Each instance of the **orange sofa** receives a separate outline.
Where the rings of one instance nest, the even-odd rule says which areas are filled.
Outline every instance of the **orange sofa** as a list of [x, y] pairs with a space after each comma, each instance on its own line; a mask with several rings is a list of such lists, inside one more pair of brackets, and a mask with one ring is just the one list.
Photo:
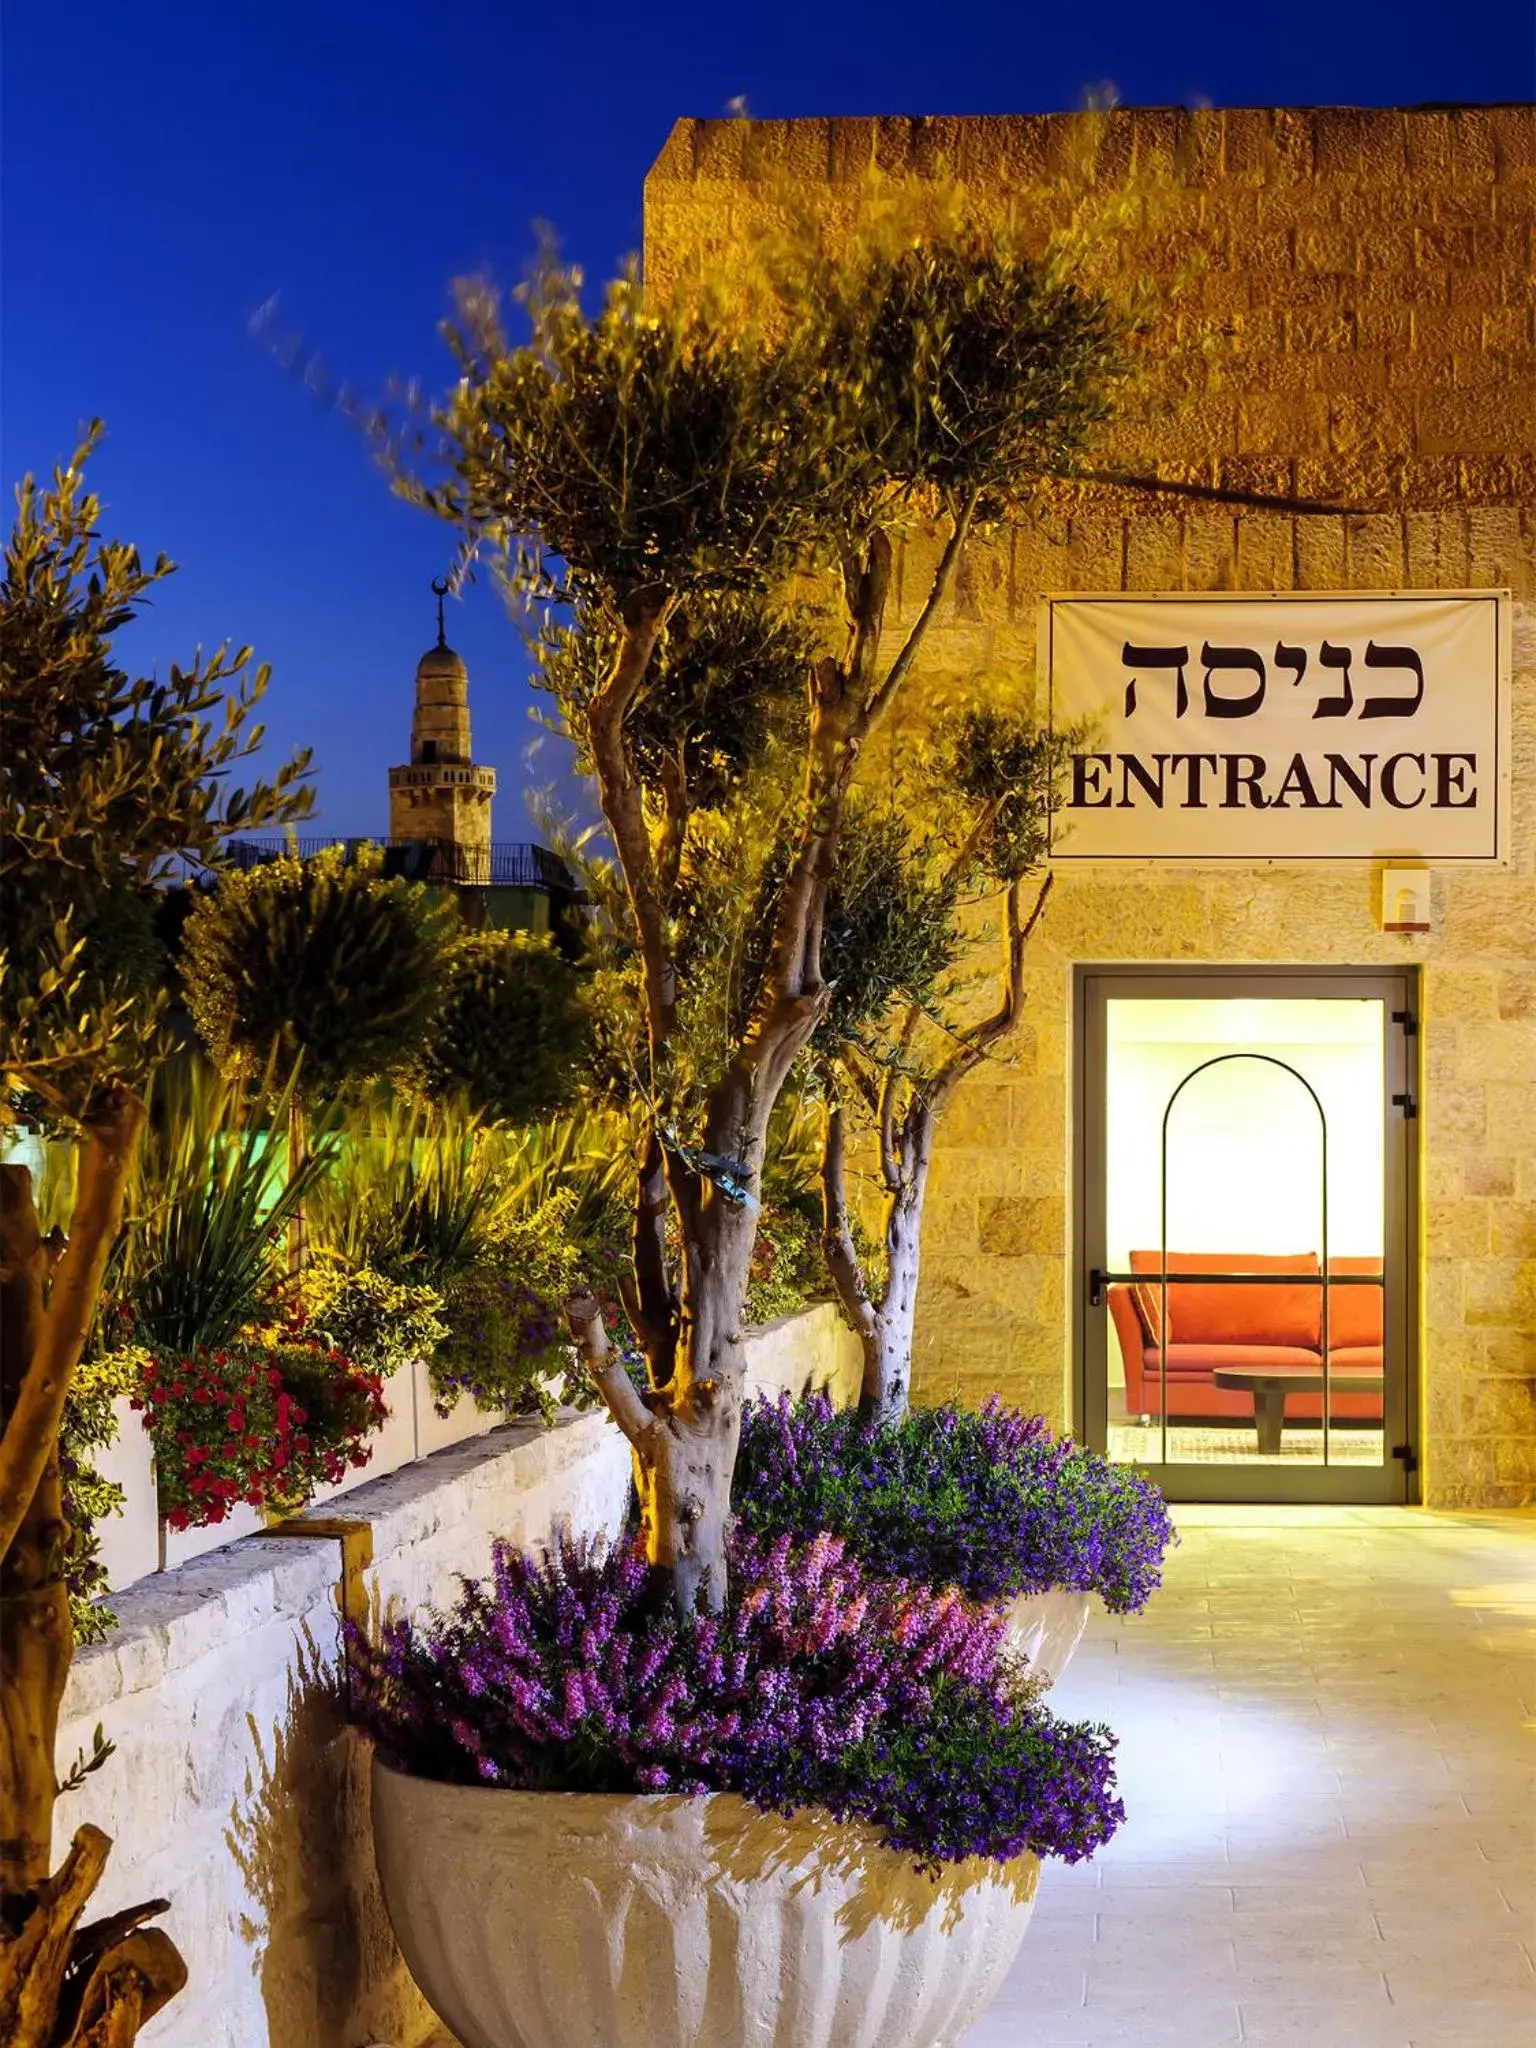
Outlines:
[[[1170, 1420], [1253, 1419], [1253, 1396], [1244, 1390], [1216, 1388], [1211, 1375], [1226, 1366], [1269, 1365], [1322, 1368], [1322, 1287], [1306, 1278], [1254, 1283], [1169, 1282], [1167, 1289], [1167, 1413]], [[1110, 1287], [1108, 1301], [1124, 1360], [1127, 1410], [1133, 1415], [1161, 1415], [1163, 1357], [1161, 1255], [1155, 1251], [1131, 1251], [1130, 1271], [1148, 1278]], [[1379, 1286], [1352, 1285], [1329, 1289], [1329, 1357], [1331, 1365], [1382, 1370], [1384, 1293]], [[1169, 1252], [1168, 1273], [1320, 1274], [1317, 1254], [1274, 1255]], [[1331, 1420], [1381, 1421], [1383, 1409], [1380, 1391], [1333, 1394]], [[1322, 1395], [1299, 1393], [1286, 1397], [1287, 1422], [1317, 1421], [1321, 1418]], [[1381, 1259], [1341, 1257], [1329, 1260], [1329, 1276], [1382, 1274]]]

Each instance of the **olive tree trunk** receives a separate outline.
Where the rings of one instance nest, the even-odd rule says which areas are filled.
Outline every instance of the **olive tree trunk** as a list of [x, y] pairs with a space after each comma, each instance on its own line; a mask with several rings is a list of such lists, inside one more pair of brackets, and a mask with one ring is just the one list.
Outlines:
[[922, 1222], [934, 1132], [934, 1104], [913, 1093], [899, 1122], [891, 1129], [882, 1234], [886, 1278], [878, 1300], [871, 1295], [855, 1245], [847, 1203], [845, 1111], [839, 1101], [830, 1106], [823, 1155], [823, 1247], [841, 1306], [859, 1338], [862, 1355], [860, 1415], [878, 1423], [897, 1423], [906, 1415], [910, 1399], [916, 1302], [920, 1276]]
[[[637, 1175], [633, 1269], [626, 1295], [646, 1354], [648, 1386], [637, 1388], [613, 1352], [592, 1298], [579, 1294], [566, 1307], [573, 1338], [608, 1408], [633, 1448], [648, 1558], [668, 1575], [677, 1612], [720, 1611], [726, 1600], [730, 1497], [745, 1386], [744, 1310], [770, 1114], [796, 1059], [808, 1044], [827, 1000], [821, 969], [822, 925], [847, 799], [861, 750], [890, 707], [953, 580], [980, 498], [974, 491], [951, 508], [950, 529], [916, 618], [887, 664], [880, 654], [894, 559], [889, 535], [877, 529], [842, 564], [848, 641], [840, 657], [822, 657], [810, 665], [801, 821], [789, 866], [774, 905], [766, 961], [740, 1033], [707, 1100], [701, 1146], [686, 1153], [654, 1117]], [[587, 737], [603, 815], [612, 836], [633, 921], [653, 1078], [671, 1070], [679, 1032], [677, 964], [669, 940], [669, 891], [678, 863], [667, 842], [687, 830], [672, 790], [669, 825], [654, 844], [625, 725], [669, 616], [671, 601], [633, 600], [612, 664], [586, 707]], [[664, 1228], [669, 1208], [681, 1223], [682, 1267], [674, 1284], [665, 1255]]]
[[1022, 1008], [1024, 950], [1048, 900], [1052, 880], [1048, 874], [1027, 921], [1020, 921], [1021, 882], [1010, 883], [1004, 897], [1002, 991], [997, 1009], [955, 1037], [948, 1055], [932, 1076], [917, 1080], [906, 1071], [915, 1015], [909, 1015], [888, 1068], [877, 1087], [869, 1082], [869, 1098], [878, 1126], [883, 1188], [882, 1247], [887, 1275], [878, 1300], [871, 1290], [855, 1242], [847, 1195], [847, 1139], [844, 1104], [833, 1086], [828, 1108], [822, 1158], [823, 1250], [840, 1305], [860, 1340], [863, 1364], [859, 1412], [876, 1423], [899, 1423], [909, 1408], [924, 1208], [938, 1118], [953, 1089], [1008, 1032]]
[[144, 1111], [135, 1097], [114, 1088], [87, 1122], [76, 1208], [67, 1247], [42, 1238], [26, 1167], [0, 1165], [0, 1692], [0, 2040], [9, 2048], [123, 2048], [185, 1982], [185, 1965], [164, 1931], [141, 1924], [166, 1906], [159, 1900], [91, 1925], [79, 1925], [112, 1848], [101, 1830], [82, 1826], [59, 1872], [52, 1872], [58, 1722], [74, 1646], [63, 1560], [69, 1533], [63, 1503], [58, 1444], [67, 1389], [92, 1324], [105, 1263], [120, 1224], [126, 1180]]
[[755, 1212], [740, 1204], [722, 1204], [705, 1229], [712, 1243], [694, 1248], [692, 1280], [685, 1280], [677, 1362], [673, 1378], [659, 1387], [637, 1389], [608, 1340], [597, 1301], [589, 1295], [575, 1296], [566, 1306], [572, 1333], [608, 1408], [631, 1442], [644, 1543], [649, 1561], [671, 1574], [674, 1604], [683, 1612], [721, 1609], [727, 1589], [725, 1558], [730, 1519], [730, 1492], [738, 1445], [745, 1372], [743, 1328], [746, 1281], [756, 1230]]

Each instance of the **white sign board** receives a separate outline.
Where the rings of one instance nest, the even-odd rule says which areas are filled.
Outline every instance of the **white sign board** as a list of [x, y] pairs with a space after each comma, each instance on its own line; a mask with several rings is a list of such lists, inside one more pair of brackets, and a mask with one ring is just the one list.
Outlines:
[[1398, 859], [1490, 863], [1506, 857], [1509, 794], [1510, 608], [1506, 593], [1070, 595], [1045, 599], [1039, 639], [1054, 729], [1087, 726], [1052, 835], [1054, 860], [1336, 861]]

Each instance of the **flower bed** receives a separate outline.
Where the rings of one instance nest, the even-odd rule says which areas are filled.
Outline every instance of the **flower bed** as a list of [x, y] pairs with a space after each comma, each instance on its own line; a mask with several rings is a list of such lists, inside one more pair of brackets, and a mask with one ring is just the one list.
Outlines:
[[453, 1610], [389, 1626], [377, 1646], [353, 1631], [354, 1711], [392, 1763], [420, 1778], [533, 1791], [738, 1793], [762, 1810], [784, 1814], [806, 1806], [870, 1826], [884, 1844], [929, 1871], [976, 1856], [1005, 1861], [1025, 1852], [1076, 1861], [1103, 1845], [1123, 1817], [1106, 1729], [1058, 1720], [1035, 1704], [1021, 1668], [1005, 1651], [1003, 1618], [947, 1592], [871, 1576], [836, 1537], [767, 1543], [743, 1534], [733, 1545], [731, 1599], [725, 1615], [680, 1622], [655, 1600], [649, 1570], [633, 1547], [604, 1554], [573, 1544], [538, 1559], [499, 1544], [488, 1581], [468, 1583]]
[[1099, 1595], [1112, 1613], [1138, 1612], [1160, 1581], [1162, 1557], [1174, 1535], [1162, 1496], [1148, 1480], [1050, 1432], [1044, 1421], [991, 1402], [978, 1413], [949, 1405], [914, 1409], [896, 1426], [872, 1424], [816, 1395], [795, 1403], [787, 1396], [746, 1406], [734, 1483], [735, 1510], [743, 1527], [766, 1541], [787, 1533], [800, 1541], [823, 1529], [843, 1538], [871, 1571], [960, 1588], [978, 1602], [1005, 1602], [1058, 1588]]

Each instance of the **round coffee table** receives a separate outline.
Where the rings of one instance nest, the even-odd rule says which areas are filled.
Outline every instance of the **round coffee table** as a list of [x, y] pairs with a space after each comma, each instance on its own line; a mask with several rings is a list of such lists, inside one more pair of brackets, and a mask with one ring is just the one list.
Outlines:
[[[1280, 1452], [1286, 1396], [1293, 1393], [1324, 1393], [1325, 1383], [1321, 1367], [1234, 1366], [1213, 1370], [1212, 1381], [1217, 1388], [1252, 1393], [1259, 1453], [1272, 1455]], [[1326, 1382], [1329, 1393], [1362, 1393], [1382, 1391], [1384, 1383], [1382, 1371], [1355, 1367], [1332, 1367]]]

